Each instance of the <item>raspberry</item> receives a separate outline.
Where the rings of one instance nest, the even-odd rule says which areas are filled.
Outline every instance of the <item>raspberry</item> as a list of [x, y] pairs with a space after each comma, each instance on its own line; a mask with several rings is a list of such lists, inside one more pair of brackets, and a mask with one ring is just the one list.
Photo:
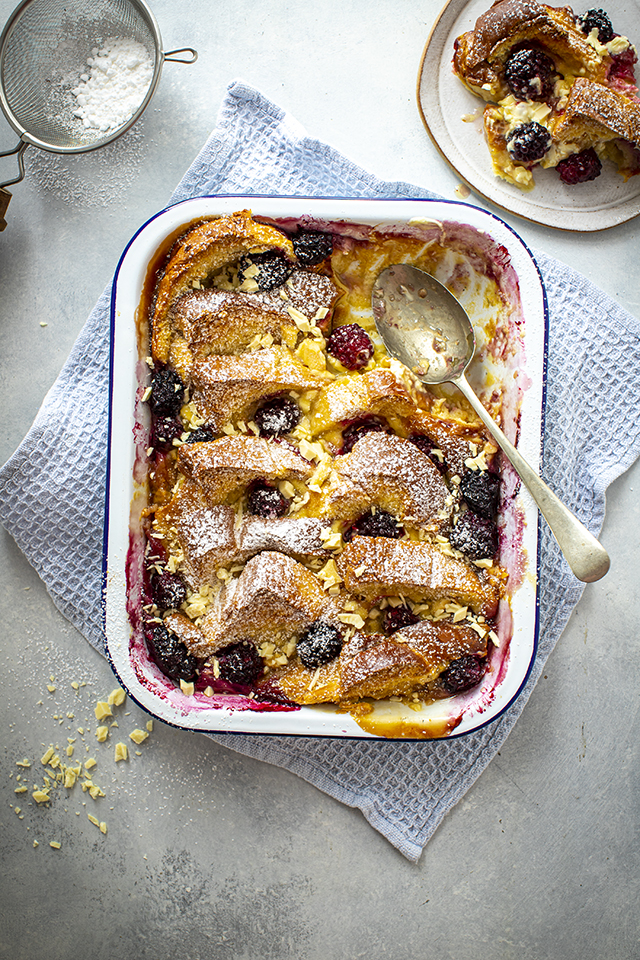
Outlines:
[[408, 606], [389, 607], [385, 611], [382, 626], [385, 633], [390, 634], [419, 622], [420, 617], [414, 613]]
[[589, 9], [585, 14], [577, 18], [578, 23], [582, 32], [589, 35], [593, 29], [597, 29], [598, 33], [598, 39], [601, 44], [605, 44], [614, 38], [614, 33], [610, 19], [607, 13], [601, 9]]
[[312, 623], [302, 634], [298, 641], [297, 646], [298, 655], [304, 666], [313, 669], [329, 662], [339, 655], [343, 644], [343, 639], [338, 629], [327, 621], [319, 620]]
[[337, 327], [332, 333], [327, 343], [327, 352], [349, 370], [356, 370], [364, 368], [373, 355], [374, 350], [372, 341], [364, 329], [359, 324], [353, 323]]
[[159, 416], [176, 417], [184, 400], [184, 385], [178, 374], [171, 370], [165, 369], [157, 372], [153, 375], [151, 382], [150, 406], [153, 413]]
[[209, 427], [199, 427], [189, 432], [185, 442], [190, 443], [214, 441], [216, 435], [214, 431]]
[[172, 417], [154, 417], [153, 419], [150, 437], [150, 443], [155, 448], [159, 448], [168, 447], [172, 445], [174, 439], [179, 439], [184, 431], [184, 427], [179, 419]]
[[170, 678], [177, 681], [181, 679], [187, 682], [193, 680], [196, 674], [197, 662], [196, 658], [189, 654], [184, 644], [161, 623], [146, 623], [145, 628], [145, 635], [150, 655], [162, 672]]
[[276, 436], [290, 433], [298, 424], [301, 418], [301, 412], [299, 407], [292, 399], [285, 397], [275, 397], [263, 403], [256, 412], [253, 418], [263, 436]]
[[505, 64], [505, 80], [512, 94], [518, 99], [522, 100], [545, 101], [549, 99], [553, 91], [555, 68], [553, 60], [539, 49], [524, 47], [510, 55]]
[[496, 525], [492, 520], [481, 517], [469, 509], [461, 515], [449, 535], [449, 539], [452, 546], [473, 560], [495, 557], [498, 547], [498, 534]]
[[187, 592], [186, 584], [180, 574], [164, 571], [151, 577], [151, 592], [153, 600], [156, 605], [161, 611], [165, 611], [179, 608], [182, 603], [186, 600]]
[[250, 513], [265, 519], [276, 519], [285, 515], [289, 507], [289, 500], [275, 487], [262, 480], [258, 480], [253, 483], [249, 491], [247, 507]]
[[600, 175], [602, 167], [599, 157], [592, 147], [579, 153], [570, 155], [558, 163], [556, 168], [562, 181], [569, 185], [573, 185], [594, 180]]
[[387, 422], [382, 418], [372, 416], [352, 421], [349, 425], [344, 428], [342, 432], [342, 447], [339, 454], [343, 455], [350, 452], [358, 441], [369, 432], [389, 432], [389, 428]]
[[263, 253], [243, 257], [240, 261], [238, 273], [238, 278], [241, 283], [245, 280], [247, 270], [252, 266], [256, 266], [258, 270], [257, 274], [251, 277], [257, 283], [260, 290], [267, 291], [283, 285], [289, 278], [294, 268], [278, 251], [268, 251]]
[[542, 159], [551, 146], [551, 135], [545, 127], [534, 121], [524, 124], [520, 124], [506, 135], [507, 149], [514, 160], [520, 163], [534, 163]]
[[426, 435], [422, 434], [412, 434], [407, 439], [416, 446], [423, 453], [431, 459], [433, 463], [437, 466], [441, 473], [446, 473], [447, 465], [442, 456], [438, 446]]
[[393, 515], [383, 510], [378, 510], [374, 513], [368, 513], [361, 516], [343, 535], [343, 539], [348, 542], [355, 536], [384, 537], [397, 539], [403, 536], [404, 530]]
[[243, 640], [223, 648], [216, 653], [215, 657], [218, 662], [220, 679], [229, 683], [245, 686], [252, 686], [263, 672], [263, 662], [254, 644], [247, 640]]
[[471, 688], [481, 681], [486, 671], [486, 659], [470, 655], [466, 655], [456, 660], [451, 661], [449, 665], [443, 672], [439, 678], [448, 692], [454, 694]]
[[292, 237], [293, 248], [299, 264], [303, 266], [315, 266], [331, 255], [333, 248], [333, 238], [331, 234], [324, 233], [317, 231], [301, 231]]
[[498, 476], [487, 471], [470, 471], [461, 476], [460, 489], [462, 496], [469, 507], [476, 513], [485, 518], [490, 519], [497, 511], [500, 489], [500, 482]]

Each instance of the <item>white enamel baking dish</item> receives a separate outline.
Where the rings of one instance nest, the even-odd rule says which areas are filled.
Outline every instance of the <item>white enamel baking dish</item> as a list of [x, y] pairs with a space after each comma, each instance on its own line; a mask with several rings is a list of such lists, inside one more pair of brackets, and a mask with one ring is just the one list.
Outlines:
[[[146, 351], [138, 355], [136, 316], [150, 261], [167, 237], [199, 217], [223, 215], [249, 207], [254, 215], [279, 220], [302, 217], [325, 221], [371, 225], [405, 224], [432, 220], [472, 227], [480, 249], [489, 246], [511, 280], [519, 350], [518, 369], [503, 369], [511, 414], [505, 431], [518, 434], [518, 448], [534, 467], [539, 469], [542, 447], [547, 320], [545, 293], [537, 266], [519, 236], [501, 220], [483, 210], [458, 202], [418, 200], [291, 199], [248, 197], [204, 197], [186, 201], [162, 211], [142, 226], [125, 249], [115, 274], [111, 310], [110, 411], [104, 553], [104, 621], [108, 653], [114, 672], [130, 696], [150, 714], [170, 724], [190, 730], [266, 734], [369, 738], [350, 715], [326, 707], [306, 707], [291, 711], [250, 710], [246, 700], [187, 696], [163, 675], [148, 657], [143, 643], [133, 641], [127, 608], [127, 566], [135, 566], [136, 516], [142, 491], [132, 475], [136, 453], [134, 408]], [[500, 522], [509, 541], [500, 558], [514, 574], [519, 567], [520, 584], [507, 604], [502, 604], [500, 618], [500, 647], [493, 652], [490, 669], [479, 688], [423, 708], [419, 715], [397, 703], [378, 705], [378, 711], [407, 712], [414, 727], [417, 719], [428, 737], [438, 736], [445, 720], [451, 737], [465, 735], [498, 718], [518, 696], [525, 683], [536, 652], [538, 629], [537, 567], [538, 559], [538, 517], [536, 505], [521, 487], [509, 466], [502, 476], [509, 500]]]

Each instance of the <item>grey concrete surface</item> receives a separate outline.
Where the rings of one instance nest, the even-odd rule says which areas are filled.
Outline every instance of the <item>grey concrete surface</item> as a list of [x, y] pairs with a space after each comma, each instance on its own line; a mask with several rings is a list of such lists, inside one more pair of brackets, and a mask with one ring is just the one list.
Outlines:
[[[0, 956], [3, 960], [71, 960], [88, 955], [94, 960], [266, 960], [359, 958], [483, 960], [631, 960], [640, 956], [639, 749], [637, 595], [640, 466], [636, 465], [610, 488], [603, 540], [613, 559], [608, 578], [588, 587], [516, 728], [496, 759], [439, 828], [417, 866], [407, 862], [355, 812], [291, 775], [159, 723], [126, 765], [113, 763], [113, 744], [96, 743], [94, 705], [115, 686], [109, 667], [56, 611], [40, 581], [8, 535], [1, 530], [0, 657], [2, 680]], [[65, 159], [27, 150], [27, 179], [15, 188], [6, 230], [0, 237], [0, 462], [7, 460], [24, 435], [132, 232], [162, 206], [212, 128], [227, 83], [240, 76], [293, 112], [311, 134], [327, 141], [381, 177], [421, 183], [452, 199], [458, 180], [432, 147], [418, 115], [414, 92], [421, 53], [440, 0], [316, 1], [218, 4], [156, 0], [153, 5], [167, 49], [189, 44], [201, 53], [194, 67], [166, 64], [157, 94], [143, 119], [123, 140], [99, 153]], [[505, 216], [525, 240], [582, 271], [638, 316], [638, 220], [598, 235], [565, 234]], [[43, 809], [13, 791], [41, 780], [39, 759], [51, 743], [64, 749], [73, 738], [74, 758], [96, 758], [96, 780], [106, 795], [95, 801], [77, 786]], [[115, 708], [123, 741], [147, 720], [135, 706]], [[14, 134], [0, 122], [0, 151], [14, 145]], [[0, 160], [0, 179], [11, 176], [13, 160]], [[88, 812], [107, 824], [106, 836], [87, 819]], [[0, 20], [7, 18], [14, 4], [0, 0]]]

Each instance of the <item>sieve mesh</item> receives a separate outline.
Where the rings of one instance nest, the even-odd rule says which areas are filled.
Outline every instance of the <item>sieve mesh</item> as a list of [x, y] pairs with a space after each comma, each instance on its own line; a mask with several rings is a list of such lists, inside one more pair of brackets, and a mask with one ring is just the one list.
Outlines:
[[152, 89], [157, 79], [162, 60], [153, 20], [144, 6], [127, 0], [29, 0], [16, 14], [6, 31], [0, 55], [0, 82], [5, 113], [19, 132], [46, 149], [71, 152], [92, 149], [112, 140], [131, 124], [132, 119], [118, 129], [107, 132], [85, 128], [81, 120], [73, 115], [76, 104], [70, 90], [77, 84], [93, 48], [112, 38], [130, 39], [141, 43], [148, 52], [153, 68]]

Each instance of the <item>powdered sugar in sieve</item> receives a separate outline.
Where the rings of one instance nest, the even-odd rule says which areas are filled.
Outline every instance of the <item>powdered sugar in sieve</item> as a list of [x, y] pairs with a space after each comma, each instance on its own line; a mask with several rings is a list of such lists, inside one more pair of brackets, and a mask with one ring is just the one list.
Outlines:
[[94, 47], [87, 61], [89, 72], [81, 74], [79, 84], [71, 91], [78, 104], [73, 115], [82, 120], [83, 126], [104, 132], [120, 127], [133, 115], [142, 102], [152, 81], [153, 69], [151, 58], [143, 45], [132, 39], [108, 38], [100, 47]]

